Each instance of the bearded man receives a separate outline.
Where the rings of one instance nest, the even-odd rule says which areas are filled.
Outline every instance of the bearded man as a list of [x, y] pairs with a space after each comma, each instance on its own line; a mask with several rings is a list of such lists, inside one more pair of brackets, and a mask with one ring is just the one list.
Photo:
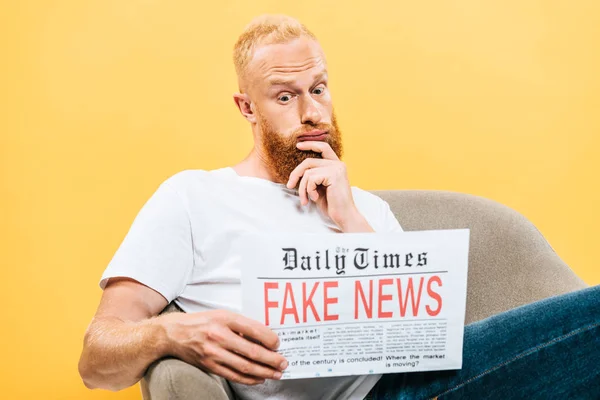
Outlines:
[[[104, 291], [99, 307], [86, 333], [79, 371], [87, 387], [119, 390], [138, 383], [151, 363], [169, 355], [225, 378], [240, 399], [309, 399], [420, 398], [464, 396], [468, 389], [479, 398], [511, 380], [536, 391], [547, 387], [551, 378], [554, 392], [565, 384], [556, 381], [557, 375], [572, 377], [568, 387], [582, 390], [597, 378], [598, 346], [593, 346], [593, 333], [598, 334], [598, 289], [594, 288], [538, 304], [472, 325], [465, 330], [463, 370], [456, 371], [356, 376], [279, 381], [288, 363], [278, 352], [278, 336], [264, 325], [241, 315], [240, 261], [231, 244], [241, 233], [258, 231], [315, 233], [384, 232], [403, 231], [387, 204], [378, 197], [350, 185], [342, 157], [342, 140], [329, 90], [326, 58], [315, 36], [303, 24], [286, 16], [262, 16], [250, 23], [234, 47], [234, 60], [240, 89], [233, 99], [252, 130], [254, 145], [248, 156], [236, 165], [213, 170], [186, 170], [166, 179], [144, 205], [99, 282]], [[564, 361], [564, 354], [579, 348], [579, 370], [569, 373], [556, 367]], [[538, 378], [522, 381], [513, 377], [531, 376], [532, 367], [518, 362], [533, 354]], [[172, 301], [186, 313], [158, 314]], [[558, 345], [562, 338], [569, 338], [568, 347]], [[549, 328], [560, 320], [560, 331]], [[549, 343], [557, 345], [549, 352]]]

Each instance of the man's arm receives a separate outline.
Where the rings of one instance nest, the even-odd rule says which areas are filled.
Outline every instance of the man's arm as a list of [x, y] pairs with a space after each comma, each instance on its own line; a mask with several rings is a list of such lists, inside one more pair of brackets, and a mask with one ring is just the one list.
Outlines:
[[[156, 316], [167, 304], [166, 299], [156, 291], [133, 280], [112, 278], [107, 284], [97, 311], [85, 334], [84, 345], [79, 364], [80, 374], [87, 388], [102, 388], [116, 391], [131, 386], [140, 380], [151, 363], [165, 356], [172, 356], [232, 381], [247, 384], [263, 383], [265, 379], [278, 379], [287, 363], [283, 357], [274, 351], [278, 345], [277, 335], [260, 323], [231, 312], [220, 310], [198, 313], [173, 313]], [[264, 347], [244, 338], [240, 334], [262, 343]]]
[[111, 279], [105, 289], [98, 309], [85, 334], [83, 349], [79, 364], [79, 372], [87, 388], [101, 388], [117, 390], [133, 385], [142, 377], [147, 367], [155, 360], [165, 356], [167, 350], [166, 335], [157, 318], [150, 319], [167, 306], [165, 298], [148, 287], [127, 279]]

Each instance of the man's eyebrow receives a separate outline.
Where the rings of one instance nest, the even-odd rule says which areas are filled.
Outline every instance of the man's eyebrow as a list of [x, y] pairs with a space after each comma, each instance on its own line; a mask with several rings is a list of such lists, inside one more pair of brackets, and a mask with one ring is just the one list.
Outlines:
[[[270, 86], [282, 86], [293, 85], [296, 81], [292, 79], [280, 78], [276, 77], [268, 80], [268, 82]], [[313, 79], [315, 81], [319, 81], [327, 78], [327, 72], [325, 71], [316, 75]]]
[[314, 80], [317, 81], [326, 80], [328, 77], [328, 75], [327, 71], [323, 71], [315, 76]]
[[268, 81], [270, 86], [289, 85], [294, 83], [295, 82], [293, 79], [277, 78], [273, 78]]

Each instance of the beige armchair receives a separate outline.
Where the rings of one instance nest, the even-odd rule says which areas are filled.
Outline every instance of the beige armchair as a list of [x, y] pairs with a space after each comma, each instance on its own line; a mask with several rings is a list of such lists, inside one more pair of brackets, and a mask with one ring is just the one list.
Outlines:
[[[437, 191], [380, 191], [374, 193], [388, 202], [405, 231], [438, 229], [469, 228], [471, 232], [466, 319], [467, 324], [533, 301], [587, 287], [558, 256], [537, 229], [524, 217], [510, 208], [483, 198], [465, 194]], [[176, 399], [181, 400], [227, 400], [235, 398], [226, 382], [222, 379], [208, 374], [197, 368], [176, 359], [162, 359], [151, 365], [141, 383], [144, 400]], [[164, 312], [176, 311], [175, 307], [171, 304]]]

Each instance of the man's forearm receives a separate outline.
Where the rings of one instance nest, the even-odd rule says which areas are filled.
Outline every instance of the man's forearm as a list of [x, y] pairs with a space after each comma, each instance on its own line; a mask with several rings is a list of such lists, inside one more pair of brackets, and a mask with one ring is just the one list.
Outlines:
[[340, 227], [343, 233], [363, 233], [374, 232], [374, 230], [363, 215], [357, 210], [351, 215], [351, 217], [346, 219]]
[[159, 317], [136, 322], [128, 322], [113, 318], [103, 318], [93, 320], [85, 335], [84, 347], [79, 364], [79, 372], [87, 388], [100, 388], [116, 391], [133, 385], [141, 379], [149, 365], [156, 360], [167, 355], [167, 336], [163, 327], [159, 322]]

